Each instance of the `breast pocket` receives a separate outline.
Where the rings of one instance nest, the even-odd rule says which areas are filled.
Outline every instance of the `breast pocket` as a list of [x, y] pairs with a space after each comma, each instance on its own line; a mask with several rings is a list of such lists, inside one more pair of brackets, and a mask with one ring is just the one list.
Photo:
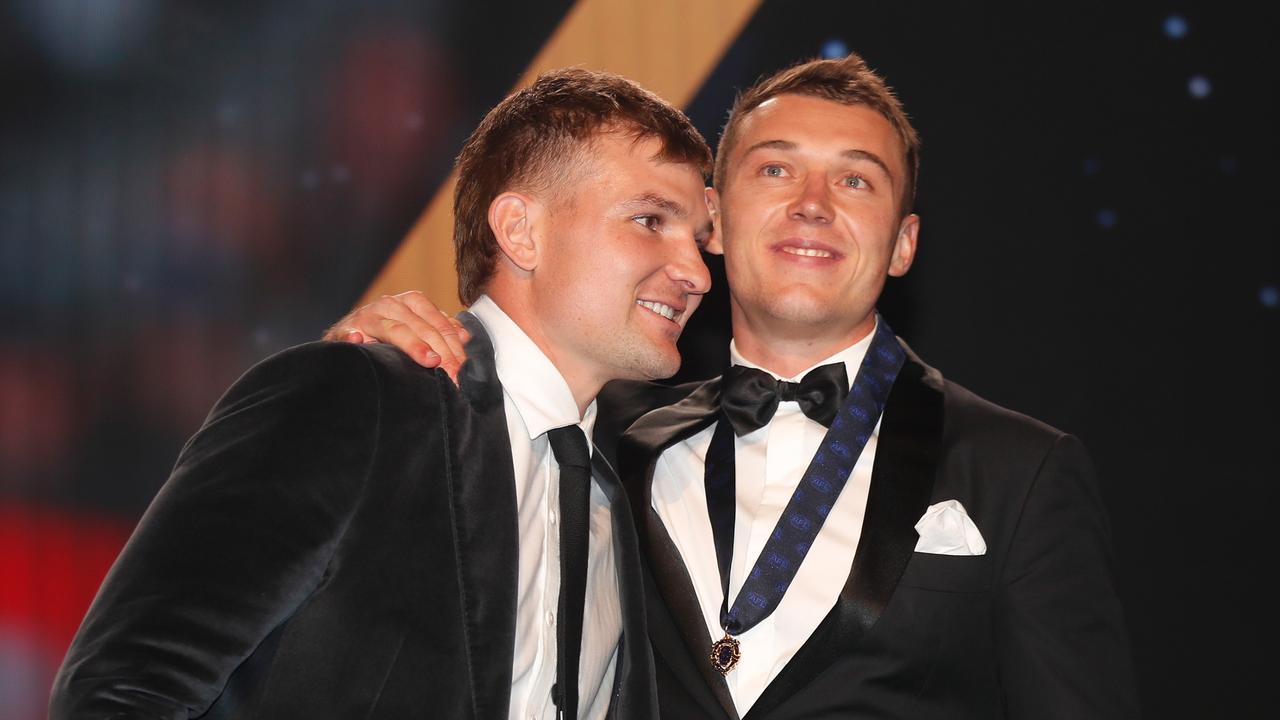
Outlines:
[[935, 591], [957, 593], [985, 593], [991, 588], [991, 570], [990, 559], [988, 555], [968, 556], [957, 556], [915, 552], [908, 564], [899, 583], [903, 586]]

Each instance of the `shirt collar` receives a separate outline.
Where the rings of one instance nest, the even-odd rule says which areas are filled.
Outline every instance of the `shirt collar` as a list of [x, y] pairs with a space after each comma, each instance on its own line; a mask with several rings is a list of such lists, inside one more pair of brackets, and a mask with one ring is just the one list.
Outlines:
[[597, 410], [594, 399], [580, 419], [577, 406], [567, 382], [549, 359], [517, 324], [488, 295], [482, 295], [469, 309], [489, 334], [494, 346], [496, 372], [506, 394], [511, 400], [525, 425], [531, 441], [549, 430], [569, 425], [577, 425], [591, 438]]
[[783, 377], [765, 367], [760, 366], [744, 358], [739, 352], [734, 341], [730, 340], [730, 359], [732, 365], [739, 365], [759, 369], [768, 373], [776, 379], [792, 382], [798, 382], [809, 372], [818, 367], [837, 362], [844, 362], [847, 376], [851, 388], [858, 371], [874, 337], [878, 319], [877, 315], [876, 324], [864, 338], [805, 369], [793, 377]]

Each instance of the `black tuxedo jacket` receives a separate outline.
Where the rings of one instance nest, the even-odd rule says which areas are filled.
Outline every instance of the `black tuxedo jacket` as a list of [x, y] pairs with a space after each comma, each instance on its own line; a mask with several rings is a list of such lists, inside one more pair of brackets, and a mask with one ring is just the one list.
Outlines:
[[[883, 415], [861, 539], [837, 604], [745, 716], [751, 719], [842, 718], [996, 718], [1061, 719], [1134, 718], [1138, 714], [1129, 647], [1114, 586], [1108, 527], [1091, 464], [1078, 441], [1036, 421], [995, 406], [948, 382], [911, 353], [892, 389]], [[708, 661], [711, 642], [687, 569], [652, 507], [650, 490], [655, 462], [663, 449], [709, 426], [718, 417], [719, 378], [693, 387], [682, 400], [642, 416], [618, 445], [618, 465], [629, 493], [646, 561], [646, 598], [662, 716], [669, 718], [737, 718], [727, 686]], [[986, 555], [967, 557], [915, 553], [915, 525], [931, 503], [959, 499], [989, 546]], [[640, 396], [633, 389], [611, 395], [634, 415]]]
[[[502, 392], [494, 371], [492, 346], [482, 327], [468, 316], [472, 337], [459, 391], [443, 372], [425, 370], [389, 346], [314, 343], [285, 351], [254, 367], [230, 389], [180, 455], [178, 463], [105, 581], [69, 651], [55, 684], [50, 717], [62, 718], [479, 718], [507, 720], [516, 618], [517, 538], [515, 489]], [[641, 571], [631, 510], [612, 472], [596, 452], [595, 475], [610, 499], [624, 632], [610, 714], [619, 718], [653, 718], [656, 713], [651, 651], [646, 638]]]

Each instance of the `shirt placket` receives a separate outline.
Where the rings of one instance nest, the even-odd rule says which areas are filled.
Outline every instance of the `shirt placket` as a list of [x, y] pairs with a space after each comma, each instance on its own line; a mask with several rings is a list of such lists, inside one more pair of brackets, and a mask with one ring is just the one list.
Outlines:
[[559, 499], [558, 474], [553, 464], [549, 447], [544, 441], [543, 454], [538, 466], [545, 497], [543, 553], [546, 559], [544, 563], [540, 597], [539, 645], [537, 659], [536, 679], [529, 699], [527, 716], [532, 720], [546, 720], [554, 715], [554, 705], [550, 698], [556, 672], [556, 642], [558, 598], [560, 583], [559, 532], [559, 519], [558, 515]]

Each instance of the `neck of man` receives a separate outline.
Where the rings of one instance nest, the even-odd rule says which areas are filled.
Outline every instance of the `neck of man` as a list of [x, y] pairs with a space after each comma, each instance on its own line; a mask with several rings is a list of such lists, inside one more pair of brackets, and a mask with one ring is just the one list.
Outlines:
[[754, 317], [731, 302], [731, 313], [734, 344], [739, 354], [748, 361], [783, 378], [790, 378], [860, 341], [875, 329], [875, 314], [874, 309], [855, 323], [824, 323], [812, 325], [766, 317]]
[[491, 282], [485, 292], [529, 338], [550, 361], [568, 385], [581, 418], [606, 382], [574, 359], [571, 353], [561, 352], [551, 333], [541, 321], [530, 293], [519, 292], [524, 288], [500, 282]]

